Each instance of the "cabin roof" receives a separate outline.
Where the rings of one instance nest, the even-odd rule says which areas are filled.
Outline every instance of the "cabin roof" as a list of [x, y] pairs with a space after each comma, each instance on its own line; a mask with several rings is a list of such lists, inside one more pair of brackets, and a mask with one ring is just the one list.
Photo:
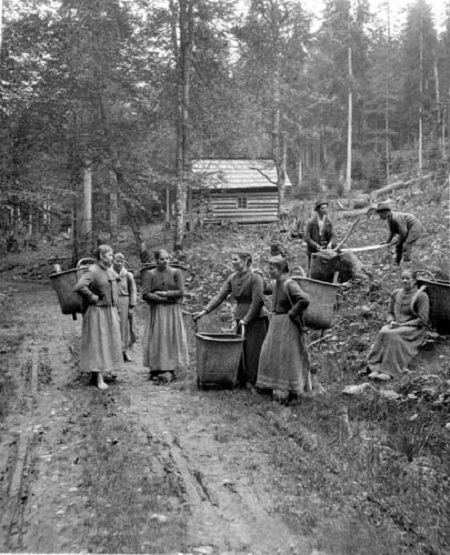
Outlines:
[[[192, 171], [197, 174], [201, 174], [203, 183], [212, 189], [252, 189], [273, 188], [277, 186], [277, 176], [275, 164], [272, 160], [268, 159], [200, 159], [192, 162]], [[286, 178], [286, 187], [291, 187], [291, 183], [287, 175]]]

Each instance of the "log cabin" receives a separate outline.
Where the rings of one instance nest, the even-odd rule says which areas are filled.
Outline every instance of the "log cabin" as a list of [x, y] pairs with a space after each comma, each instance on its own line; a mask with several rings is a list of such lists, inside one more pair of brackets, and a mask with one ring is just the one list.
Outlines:
[[[192, 162], [192, 172], [198, 176], [198, 185], [192, 188], [192, 205], [194, 217], [203, 224], [215, 223], [222, 224], [228, 222], [247, 224], [276, 222], [278, 218], [278, 203], [277, 174], [275, 165], [272, 160], [224, 159], [199, 159]], [[286, 175], [286, 186], [285, 190], [287, 195], [292, 187], [290, 180]]]

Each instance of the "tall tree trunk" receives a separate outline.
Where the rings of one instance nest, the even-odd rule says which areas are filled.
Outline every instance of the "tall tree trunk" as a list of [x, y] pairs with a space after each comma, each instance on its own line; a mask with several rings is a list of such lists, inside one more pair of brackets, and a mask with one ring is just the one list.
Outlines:
[[349, 84], [348, 97], [348, 117], [347, 140], [347, 164], [346, 179], [344, 191], [348, 193], [351, 189], [351, 180], [352, 158], [352, 120], [353, 112], [352, 114], [353, 103], [352, 92], [353, 84], [352, 59], [351, 36], [351, 16], [350, 3], [349, 1], [348, 12], [348, 42], [349, 40], [348, 49], [348, 80]]
[[387, 182], [389, 182], [390, 176], [390, 132], [389, 128], [390, 124], [390, 84], [391, 62], [391, 42], [390, 19], [390, 9], [389, 0], [387, 0], [387, 40], [388, 38], [387, 47], [387, 64], [386, 87], [385, 116], [385, 145], [386, 167], [386, 176]]
[[298, 159], [298, 187], [301, 188], [303, 184], [303, 169], [302, 156], [302, 152], [299, 152]]
[[92, 166], [90, 160], [85, 160], [83, 167], [83, 205], [82, 230], [82, 234], [88, 238], [92, 233]]
[[1, 54], [2, 42], [2, 32], [3, 26], [2, 28], [3, 10], [3, 0], [0, 0], [0, 52]]
[[450, 83], [449, 85], [447, 97], [447, 103], [446, 107], [447, 113], [447, 150], [446, 154], [447, 164], [450, 160]]
[[281, 140], [282, 142], [281, 148], [282, 152], [280, 168], [279, 176], [278, 181], [278, 188], [279, 208], [280, 214], [283, 209], [285, 201], [285, 185], [286, 181], [287, 161], [287, 133], [283, 131]]
[[179, 21], [180, 43], [178, 54], [178, 113], [177, 140], [177, 165], [178, 177], [176, 193], [176, 215], [174, 241], [174, 250], [183, 250], [185, 214], [186, 206], [186, 181], [188, 176], [189, 166], [189, 151], [188, 134], [190, 90], [190, 81], [193, 27], [193, 0], [179, 0]]
[[418, 157], [418, 169], [419, 175], [421, 175], [423, 166], [422, 160], [423, 138], [423, 38], [422, 19], [421, 15], [420, 26], [419, 63], [419, 76], [420, 74], [419, 83], [419, 134]]
[[[278, 45], [276, 41], [275, 48], [275, 63], [272, 80], [272, 99], [273, 103], [272, 118], [272, 157], [276, 167], [277, 173], [278, 205], [278, 214], [281, 215], [283, 208], [285, 192], [285, 172], [283, 171], [282, 162], [283, 154], [281, 149], [285, 147], [280, 148], [280, 135], [281, 131], [280, 124], [280, 105], [281, 101], [280, 84], [280, 55], [278, 51]], [[281, 142], [284, 143], [285, 137], [281, 138]]]
[[445, 149], [444, 144], [441, 140], [442, 135], [441, 130], [443, 123], [443, 109], [441, 103], [440, 97], [439, 74], [437, 55], [436, 51], [434, 49], [433, 54], [433, 69], [435, 84], [436, 106], [436, 140], [438, 141], [439, 149], [441, 156], [441, 160], [445, 160]]
[[119, 213], [118, 190], [118, 184], [117, 175], [115, 171], [110, 170], [109, 174], [110, 178], [110, 190], [109, 194], [110, 198], [110, 241], [112, 244], [116, 243], [118, 235], [119, 223]]

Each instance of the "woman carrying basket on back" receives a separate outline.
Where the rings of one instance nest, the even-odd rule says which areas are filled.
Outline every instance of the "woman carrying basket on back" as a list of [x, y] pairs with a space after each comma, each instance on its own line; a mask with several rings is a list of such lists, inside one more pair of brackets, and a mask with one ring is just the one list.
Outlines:
[[309, 356], [305, 337], [303, 331], [303, 313], [309, 305], [309, 298], [297, 282], [289, 278], [289, 268], [287, 260], [283, 256], [278, 255], [270, 258], [270, 276], [276, 283], [273, 292], [273, 314], [271, 318], [268, 332], [261, 350], [256, 387], [261, 390], [272, 390], [274, 398], [280, 401], [287, 401], [290, 395], [298, 396], [312, 388]]
[[225, 282], [219, 292], [207, 305], [204, 309], [192, 315], [195, 321], [216, 308], [230, 296], [237, 302], [234, 317], [236, 333], [244, 333], [245, 339], [238, 375], [238, 380], [241, 386], [251, 388], [256, 384], [259, 359], [262, 345], [268, 328], [268, 319], [262, 310], [264, 305], [263, 282], [262, 275], [251, 270], [252, 257], [248, 252], [237, 251], [231, 255], [234, 272]]

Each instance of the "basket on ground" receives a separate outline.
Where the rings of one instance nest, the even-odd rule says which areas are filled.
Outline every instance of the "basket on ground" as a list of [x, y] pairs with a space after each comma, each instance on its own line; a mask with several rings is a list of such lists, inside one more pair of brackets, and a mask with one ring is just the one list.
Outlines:
[[418, 286], [426, 286], [426, 293], [428, 294], [430, 305], [430, 322], [439, 334], [447, 335], [450, 334], [450, 282], [435, 279], [434, 275], [427, 271], [420, 270], [419, 272], [430, 276], [430, 279], [426, 279], [418, 277], [417, 282]]
[[299, 275], [291, 275], [292, 279], [298, 282], [300, 286], [310, 298], [310, 303], [303, 315], [304, 324], [308, 327], [314, 329], [327, 329], [331, 327], [334, 307], [339, 286], [335, 284], [320, 281], [304, 277], [304, 271], [299, 267]]
[[237, 382], [238, 370], [242, 352], [243, 338], [239, 335], [234, 334], [212, 333], [196, 333], [197, 364], [198, 384], [199, 388], [206, 387], [222, 388], [233, 387]]

